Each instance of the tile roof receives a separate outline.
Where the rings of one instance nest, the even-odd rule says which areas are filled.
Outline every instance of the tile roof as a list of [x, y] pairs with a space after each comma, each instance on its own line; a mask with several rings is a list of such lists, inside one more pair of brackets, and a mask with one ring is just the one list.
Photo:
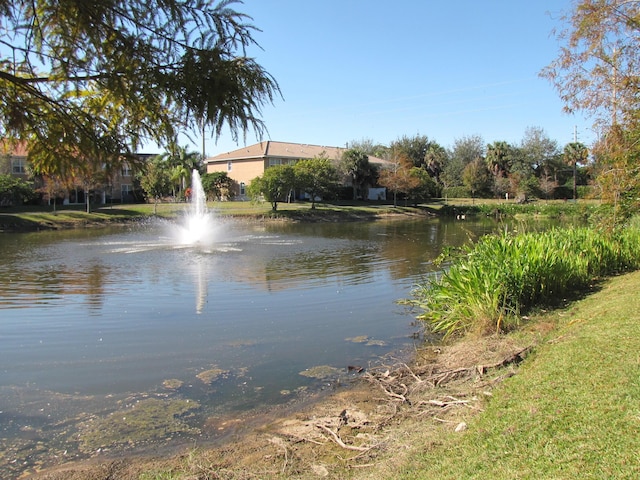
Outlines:
[[0, 155], [7, 155], [19, 157], [28, 157], [28, 151], [26, 147], [26, 143], [22, 142], [12, 142], [5, 140], [0, 140]]
[[[271, 157], [301, 159], [308, 159], [318, 157], [324, 152], [327, 157], [335, 160], [340, 159], [345, 148], [337, 147], [315, 145], [273, 141], [264, 141], [248, 146], [244, 147], [228, 152], [222, 153], [206, 159], [205, 163], [223, 162], [231, 160], [264, 158]], [[385, 163], [385, 161], [369, 155], [369, 160], [373, 163]]]

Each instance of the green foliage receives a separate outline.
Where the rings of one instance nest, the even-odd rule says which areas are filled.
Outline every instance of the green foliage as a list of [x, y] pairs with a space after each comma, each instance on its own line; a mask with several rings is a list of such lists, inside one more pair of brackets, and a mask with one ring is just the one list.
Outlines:
[[339, 171], [351, 179], [352, 185], [352, 199], [356, 200], [360, 191], [364, 188], [365, 183], [370, 182], [377, 174], [376, 169], [369, 162], [368, 154], [365, 151], [358, 148], [352, 148], [344, 151], [339, 163]]
[[207, 173], [201, 176], [201, 182], [208, 199], [215, 199], [220, 200], [223, 196], [229, 198], [233, 198], [233, 180], [229, 178], [227, 172], [213, 172], [211, 173]]
[[420, 284], [414, 292], [414, 304], [425, 311], [418, 317], [427, 322], [432, 330], [446, 336], [468, 332], [484, 333], [508, 330], [517, 324], [519, 316], [537, 306], [557, 304], [574, 291], [587, 288], [595, 279], [640, 267], [640, 228], [621, 229], [612, 234], [583, 227], [581, 228], [557, 229], [541, 233], [509, 234], [485, 236], [474, 247], [466, 247], [465, 255], [456, 260], [447, 271]]
[[36, 197], [36, 193], [31, 185], [20, 179], [7, 174], [0, 174], [0, 206], [6, 207], [7, 206], [21, 205], [35, 198]]
[[475, 135], [456, 139], [443, 169], [442, 175], [440, 177], [446, 187], [463, 186], [463, 172], [466, 166], [477, 158], [484, 158], [485, 149], [484, 140], [480, 137]]
[[486, 167], [485, 163], [481, 157], [478, 157], [466, 165], [462, 173], [463, 183], [471, 192], [473, 198], [482, 193], [488, 191], [490, 183], [489, 172]]
[[255, 200], [262, 198], [271, 204], [273, 211], [276, 211], [278, 203], [287, 199], [295, 185], [295, 172], [292, 166], [288, 165], [278, 165], [267, 168], [263, 175], [253, 179], [247, 188], [247, 194]]
[[157, 205], [158, 199], [171, 193], [172, 185], [170, 171], [162, 157], [156, 157], [145, 165], [144, 169], [139, 171], [137, 175], [141, 186], [148, 198], [154, 198], [154, 206]]
[[457, 186], [453, 187], [447, 187], [442, 189], [442, 196], [445, 198], [467, 198], [471, 196], [471, 194], [468, 188], [464, 186]]
[[426, 167], [413, 167], [411, 170], [411, 176], [415, 177], [418, 181], [415, 187], [408, 192], [408, 198], [415, 204], [426, 201], [432, 198], [441, 197], [441, 190], [440, 186], [427, 170]]
[[332, 194], [336, 189], [338, 182], [338, 173], [332, 162], [325, 156], [321, 156], [313, 159], [300, 160], [294, 166], [295, 182], [296, 186], [311, 197], [312, 205], [311, 209], [315, 209], [315, 202], [317, 197], [323, 198]]
[[5, 139], [11, 137], [26, 142], [31, 163], [39, 173], [64, 175], [71, 168], [77, 168], [87, 161], [134, 162], [136, 149], [150, 139], [161, 145], [171, 145], [180, 133], [211, 127], [216, 137], [227, 124], [234, 139], [252, 128], [260, 135], [264, 130], [263, 122], [257, 117], [263, 104], [270, 103], [279, 92], [277, 82], [245, 52], [255, 44], [250, 18], [232, 9], [235, 0], [220, 0], [217, 4], [202, 0], [73, 0], [62, 2], [51, 0], [8, 0], [0, 10], [0, 20], [6, 33], [3, 37], [4, 48], [0, 56], [0, 87], [5, 94], [0, 101], [0, 131]]

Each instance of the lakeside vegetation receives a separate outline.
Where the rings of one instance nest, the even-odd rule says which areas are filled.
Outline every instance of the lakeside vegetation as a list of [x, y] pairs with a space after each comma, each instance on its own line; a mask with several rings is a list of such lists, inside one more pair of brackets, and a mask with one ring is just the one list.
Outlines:
[[465, 247], [462, 255], [456, 258], [448, 269], [439, 276], [431, 277], [415, 289], [412, 304], [425, 311], [417, 317], [427, 323], [431, 331], [449, 336], [473, 332], [477, 334], [499, 333], [517, 327], [522, 314], [530, 313], [531, 309], [559, 305], [566, 299], [582, 293], [604, 277], [640, 268], [640, 229], [637, 224], [610, 232], [588, 227], [556, 228], [547, 232], [491, 235], [485, 236], [475, 245]]

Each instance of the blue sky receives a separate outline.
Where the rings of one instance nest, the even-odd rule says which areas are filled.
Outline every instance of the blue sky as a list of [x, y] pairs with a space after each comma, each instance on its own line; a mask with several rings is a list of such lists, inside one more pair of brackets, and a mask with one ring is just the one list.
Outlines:
[[[588, 144], [593, 138], [588, 119], [563, 113], [560, 99], [550, 83], [537, 74], [556, 57], [560, 46], [552, 33], [553, 27], [561, 27], [560, 16], [571, 8], [572, 0], [460, 0], [453, 2], [429, 0], [245, 0], [244, 4], [236, 4], [235, 9], [253, 17], [253, 24], [261, 30], [254, 35], [263, 50], [252, 49], [250, 53], [278, 81], [284, 98], [263, 108], [262, 117], [269, 132], [262, 139], [342, 147], [355, 140], [369, 139], [386, 145], [403, 136], [424, 135], [447, 148], [464, 136], [479, 135], [486, 143], [501, 140], [519, 144], [528, 126], [540, 127], [562, 147], [573, 140], [574, 126], [578, 126], [578, 140]], [[242, 139], [236, 144], [227, 131], [217, 141], [206, 140], [207, 157], [246, 145]], [[252, 131], [246, 137], [247, 146], [259, 140]], [[197, 140], [189, 148], [200, 152], [201, 141]]]

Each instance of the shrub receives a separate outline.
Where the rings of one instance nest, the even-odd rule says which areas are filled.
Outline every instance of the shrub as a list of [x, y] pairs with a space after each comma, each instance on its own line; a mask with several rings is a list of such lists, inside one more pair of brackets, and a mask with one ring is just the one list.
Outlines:
[[471, 332], [481, 334], [504, 331], [516, 326], [521, 315], [538, 306], [558, 304], [563, 298], [590, 285], [595, 279], [640, 267], [640, 228], [634, 227], [618, 230], [613, 234], [585, 227], [579, 228], [556, 229], [541, 233], [507, 234], [485, 236], [474, 246], [466, 247], [462, 256], [455, 260], [448, 270], [427, 280], [414, 290], [412, 303], [424, 311], [417, 317], [426, 322], [432, 331], [446, 336]]

